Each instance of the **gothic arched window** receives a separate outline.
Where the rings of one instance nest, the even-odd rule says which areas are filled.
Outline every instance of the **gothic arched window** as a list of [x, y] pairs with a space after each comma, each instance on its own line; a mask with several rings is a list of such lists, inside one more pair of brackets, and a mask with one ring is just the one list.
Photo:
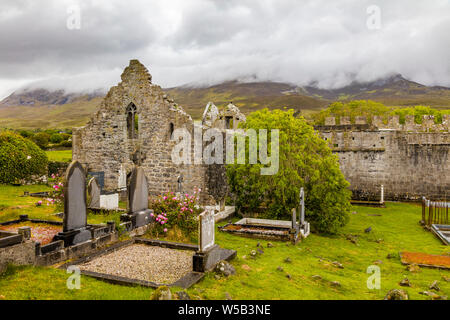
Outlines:
[[138, 136], [138, 117], [137, 110], [136, 106], [132, 103], [130, 103], [127, 108], [126, 110], [127, 120], [127, 131], [128, 139], [136, 139]]

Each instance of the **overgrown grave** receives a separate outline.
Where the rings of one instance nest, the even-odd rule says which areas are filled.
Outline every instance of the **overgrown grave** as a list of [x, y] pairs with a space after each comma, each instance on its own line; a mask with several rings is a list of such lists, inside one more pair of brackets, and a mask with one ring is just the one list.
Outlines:
[[310, 232], [310, 224], [305, 221], [305, 216], [304, 189], [301, 188], [299, 196], [299, 207], [297, 211], [296, 207], [292, 209], [292, 217], [291, 221], [253, 218], [244, 218], [234, 223], [225, 224], [225, 226], [219, 227], [219, 230], [246, 237], [266, 239], [285, 241], [289, 241], [296, 243], [303, 238], [306, 238]]

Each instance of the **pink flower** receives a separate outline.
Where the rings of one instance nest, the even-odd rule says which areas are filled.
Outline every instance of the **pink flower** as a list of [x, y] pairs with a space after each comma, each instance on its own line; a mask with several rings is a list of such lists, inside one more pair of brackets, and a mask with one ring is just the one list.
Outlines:
[[164, 196], [163, 199], [166, 200], [167, 200], [167, 196]]
[[162, 231], [167, 232], [167, 228], [163, 228], [165, 229]]

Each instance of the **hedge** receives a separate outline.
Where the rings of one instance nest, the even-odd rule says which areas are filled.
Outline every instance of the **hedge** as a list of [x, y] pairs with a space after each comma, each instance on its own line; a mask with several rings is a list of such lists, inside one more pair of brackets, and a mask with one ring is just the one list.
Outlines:
[[44, 151], [39, 148], [34, 142], [23, 137], [11, 131], [0, 132], [0, 183], [7, 184], [16, 183], [22, 180], [30, 180], [33, 175], [43, 175], [47, 174], [48, 158]]

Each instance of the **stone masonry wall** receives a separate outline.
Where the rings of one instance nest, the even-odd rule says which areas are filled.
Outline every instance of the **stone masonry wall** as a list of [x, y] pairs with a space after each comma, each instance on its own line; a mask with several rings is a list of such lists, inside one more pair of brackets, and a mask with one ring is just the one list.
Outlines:
[[370, 125], [366, 123], [365, 118], [359, 117], [352, 125], [347, 117], [342, 117], [338, 126], [335, 119], [331, 117], [326, 119], [325, 125], [316, 127], [324, 139], [328, 141], [334, 153], [338, 154], [341, 169], [349, 182], [355, 198], [362, 199], [377, 200], [380, 196], [380, 186], [384, 184], [385, 199], [398, 200], [408, 200], [417, 199], [423, 196], [433, 199], [443, 199], [450, 196], [450, 136], [449, 132], [450, 118], [446, 115], [442, 124], [434, 124], [434, 118], [425, 115], [421, 124], [415, 124], [413, 118], [408, 117], [405, 124], [400, 124], [397, 117], [391, 117], [387, 123], [383, 123], [380, 119], [375, 117]]
[[9, 263], [17, 265], [28, 265], [34, 263], [36, 254], [35, 244], [32, 240], [28, 240], [21, 243], [3, 248], [0, 248], [0, 274], [4, 271]]
[[[176, 142], [171, 139], [171, 129], [186, 128], [189, 132], [193, 132], [194, 124], [190, 116], [164, 94], [160, 87], [151, 83], [151, 76], [143, 65], [138, 60], [131, 60], [129, 65], [124, 71], [121, 77], [122, 81], [116, 86], [112, 87], [102, 102], [97, 112], [85, 127], [74, 129], [73, 140], [73, 160], [77, 160], [85, 166], [88, 171], [105, 171], [105, 190], [115, 190], [118, 186], [119, 171], [122, 164], [129, 174], [134, 166], [133, 155], [137, 154], [137, 158], [142, 157], [140, 163], [144, 169], [149, 183], [149, 195], [157, 195], [169, 190], [173, 191], [177, 190], [177, 177], [182, 173], [184, 181], [183, 189], [190, 192], [195, 188], [203, 188], [205, 183], [205, 168], [201, 165], [175, 165], [171, 159], [171, 151]], [[127, 128], [127, 117], [126, 110], [131, 102], [136, 106], [138, 117], [138, 133], [136, 139], [129, 139]]]
[[[138, 60], [131, 60], [129, 65], [124, 71], [121, 77], [122, 81], [118, 85], [111, 88], [99, 107], [98, 110], [85, 127], [73, 129], [73, 160], [77, 160], [86, 167], [87, 171], [105, 171], [105, 189], [109, 191], [116, 190], [118, 186], [119, 172], [122, 164], [129, 175], [137, 161], [143, 167], [149, 183], [149, 195], [155, 196], [167, 191], [178, 191], [177, 177], [183, 175], [182, 191], [192, 193], [195, 188], [202, 189], [201, 197], [203, 202], [212, 203], [214, 195], [210, 195], [206, 174], [212, 170], [203, 164], [175, 165], [171, 159], [171, 153], [176, 142], [171, 139], [171, 131], [180, 128], [185, 128], [191, 134], [193, 147], [194, 141], [194, 121], [187, 113], [163, 92], [161, 88], [151, 83], [151, 76], [146, 68]], [[132, 102], [135, 106], [138, 117], [138, 132], [136, 139], [129, 139], [127, 124], [127, 108]]]

